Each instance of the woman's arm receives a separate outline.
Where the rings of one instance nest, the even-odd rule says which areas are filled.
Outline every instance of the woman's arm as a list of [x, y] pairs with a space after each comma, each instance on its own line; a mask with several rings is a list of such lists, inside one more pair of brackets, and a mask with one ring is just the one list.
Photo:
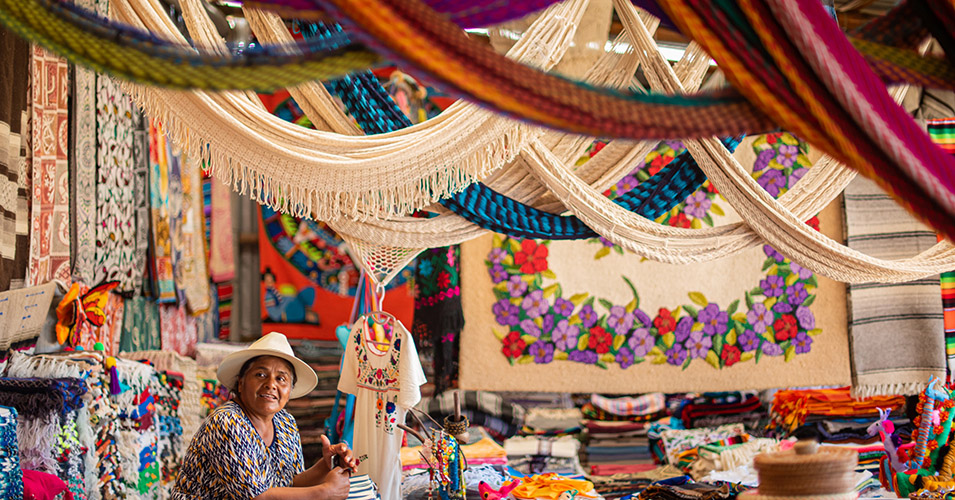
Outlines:
[[255, 497], [253, 500], [347, 500], [350, 486], [349, 472], [337, 467], [326, 474], [322, 483], [314, 486], [304, 487], [292, 487], [272, 488]]
[[307, 487], [321, 484], [330, 470], [325, 459], [323, 458], [318, 461], [310, 468], [296, 475], [293, 479], [292, 487]]
[[331, 458], [337, 455], [340, 459], [339, 464], [348, 471], [352, 472], [357, 468], [358, 462], [354, 459], [351, 451], [345, 443], [331, 444], [326, 436], [321, 436], [323, 457], [311, 467], [295, 476], [293, 480], [293, 486], [312, 486], [320, 484], [328, 473], [332, 468]]

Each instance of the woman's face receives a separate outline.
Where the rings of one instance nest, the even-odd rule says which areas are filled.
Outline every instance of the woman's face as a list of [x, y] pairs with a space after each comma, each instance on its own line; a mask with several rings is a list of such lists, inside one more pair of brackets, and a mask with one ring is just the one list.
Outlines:
[[287, 402], [293, 383], [293, 372], [290, 363], [283, 359], [273, 356], [263, 356], [254, 360], [245, 373], [237, 382], [237, 391], [244, 406], [255, 413], [266, 416], [271, 416], [283, 409]]

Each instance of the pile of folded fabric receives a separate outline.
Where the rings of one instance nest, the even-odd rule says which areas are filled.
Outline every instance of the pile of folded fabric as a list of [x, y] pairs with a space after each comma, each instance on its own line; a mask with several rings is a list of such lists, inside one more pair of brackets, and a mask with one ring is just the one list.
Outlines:
[[579, 408], [556, 408], [532, 407], [526, 409], [524, 426], [521, 430], [521, 435], [553, 436], [576, 435], [581, 433], [583, 415]]
[[425, 408], [430, 417], [439, 423], [443, 422], [444, 418], [454, 413], [454, 393], [458, 394], [461, 414], [467, 418], [471, 426], [483, 427], [496, 441], [503, 441], [510, 437], [517, 435], [524, 425], [526, 411], [523, 406], [505, 401], [499, 394], [482, 391], [468, 391], [453, 389], [437, 395], [429, 400], [423, 398], [417, 407]]
[[551, 472], [569, 476], [576, 476], [584, 474], [579, 459], [580, 443], [574, 436], [566, 435], [561, 437], [539, 436], [518, 436], [510, 438], [504, 442], [509, 467], [525, 475], [533, 475]]
[[742, 423], [749, 429], [755, 429], [767, 415], [756, 392], [717, 392], [715, 393], [704, 393], [698, 396], [684, 399], [678, 414], [686, 428], [713, 427], [730, 423]]
[[587, 477], [594, 483], [596, 491], [607, 499], [626, 497], [637, 494], [651, 484], [667, 479], [684, 476], [684, 472], [678, 468], [668, 465], [660, 467], [652, 464], [644, 464], [640, 465], [599, 465], [591, 466], [591, 474]]
[[17, 437], [17, 411], [11, 407], [0, 406], [0, 498], [21, 499], [23, 495], [22, 472], [19, 461], [19, 451]]
[[666, 397], [659, 392], [635, 397], [625, 397], [611, 398], [593, 394], [590, 399], [583, 407], [585, 434], [584, 433], [586, 462], [591, 466], [609, 464], [644, 464], [653, 463], [647, 432], [652, 422], [666, 416]]

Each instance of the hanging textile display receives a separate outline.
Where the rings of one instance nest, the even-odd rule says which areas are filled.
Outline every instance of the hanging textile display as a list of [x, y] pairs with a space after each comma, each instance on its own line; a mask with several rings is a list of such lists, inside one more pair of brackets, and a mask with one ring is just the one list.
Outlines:
[[[177, 288], [183, 292], [189, 312], [193, 315], [198, 315], [209, 311], [211, 304], [210, 288], [206, 254], [201, 175], [198, 163], [192, 159], [184, 156], [173, 162], [173, 173], [178, 163], [181, 193], [176, 189], [169, 190], [181, 198], [181, 218], [175, 222], [173, 243], [178, 246], [173, 249], [174, 255], [179, 251], [179, 258], [174, 260], [174, 269]], [[169, 179], [175, 179], [174, 173]]]
[[25, 169], [28, 126], [28, 108], [30, 65], [30, 45], [5, 28], [0, 28], [0, 211], [2, 234], [0, 238], [0, 291], [23, 286], [26, 272], [28, 252], [27, 230], [29, 226], [29, 211], [26, 205], [21, 206], [21, 201], [26, 201], [25, 178]]
[[[73, 256], [73, 278], [89, 285], [97, 283], [96, 279], [97, 195], [97, 132], [96, 119], [98, 111], [96, 107], [97, 77], [95, 71], [81, 67], [76, 67], [73, 72], [71, 109], [70, 117], [74, 132], [71, 136], [70, 152], [71, 200], [71, 212]], [[85, 0], [92, 7], [93, 0]]]
[[[948, 376], [950, 381], [955, 368], [955, 270], [948, 272], [942, 272], [940, 276], [943, 316], [943, 324], [946, 354], [946, 365]], [[937, 145], [950, 154], [955, 155], [955, 119], [936, 119], [928, 121], [927, 126], [928, 134]]]
[[464, 318], [461, 302], [460, 257], [460, 246], [455, 246], [427, 249], [418, 255], [415, 267], [415, 306], [413, 332], [419, 343], [419, 350], [425, 350], [420, 342], [425, 341], [427, 347], [433, 350], [435, 394], [440, 393], [456, 384], [458, 373], [459, 345], [459, 336], [464, 324]]
[[68, 170], [68, 114], [69, 74], [67, 62], [47, 52], [39, 46], [33, 46], [31, 54], [32, 93], [31, 141], [32, 155], [30, 166], [32, 182], [31, 214], [32, 220], [30, 242], [29, 285], [37, 285], [55, 279], [70, 282], [70, 238]]
[[161, 348], [160, 342], [159, 313], [158, 305], [150, 299], [140, 296], [124, 300], [123, 324], [118, 347], [118, 352], [157, 350]]
[[194, 352], [198, 337], [196, 318], [186, 313], [185, 308], [170, 304], [159, 304], [159, 320], [161, 336], [161, 349], [172, 351], [184, 356], [191, 356]]
[[149, 127], [149, 148], [150, 168], [148, 177], [150, 192], [150, 208], [152, 212], [152, 236], [151, 247], [153, 278], [155, 289], [154, 293], [160, 303], [176, 302], [177, 294], [173, 268], [173, 249], [172, 236], [174, 219], [170, 202], [171, 178], [166, 135], [158, 121], [151, 120]]
[[[945, 378], [945, 347], [942, 302], [939, 292], [939, 279], [938, 275], [898, 284], [878, 283], [849, 285], [850, 307], [849, 327], [853, 374], [853, 393], [863, 397], [898, 394], [915, 395], [924, 388], [931, 375]], [[937, 243], [936, 233], [901, 208], [871, 180], [856, 177], [846, 188], [844, 194], [847, 242], [849, 247], [879, 258], [896, 259], [924, 251]]]
[[214, 282], [219, 283], [232, 280], [235, 274], [232, 222], [232, 192], [230, 186], [214, 179], [210, 179], [211, 189], [211, 208], [209, 216], [210, 225], [209, 248], [209, 274]]
[[[592, 391], [607, 393], [742, 389], [811, 384], [847, 383], [849, 375], [844, 286], [816, 275], [785, 258], [769, 245], [704, 264], [672, 265], [643, 261], [600, 237], [582, 242], [517, 240], [495, 235], [462, 244], [462, 280], [470, 284], [462, 298], [467, 322], [462, 336], [460, 386], [468, 389]], [[749, 169], [754, 179], [774, 198], [786, 193], [812, 168], [807, 145], [786, 132], [746, 138], [734, 156]], [[672, 227], [699, 228], [731, 223], [737, 217], [709, 182], [656, 220]], [[662, 143], [633, 171], [607, 192], [611, 199], [637, 187], [650, 169], [661, 169], [683, 150], [683, 145], [675, 140]], [[826, 232], [841, 233], [839, 215], [831, 208], [812, 220]]]

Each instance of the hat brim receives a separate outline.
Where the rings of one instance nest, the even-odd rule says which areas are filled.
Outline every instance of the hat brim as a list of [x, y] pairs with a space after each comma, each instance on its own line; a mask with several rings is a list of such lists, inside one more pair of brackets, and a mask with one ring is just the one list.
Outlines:
[[231, 353], [224, 358], [217, 370], [217, 377], [220, 383], [235, 391], [239, 372], [245, 361], [258, 356], [273, 356], [286, 360], [292, 364], [297, 380], [289, 395], [290, 399], [300, 398], [311, 392], [317, 385], [317, 375], [309, 365], [296, 357], [271, 349], [245, 349]]

